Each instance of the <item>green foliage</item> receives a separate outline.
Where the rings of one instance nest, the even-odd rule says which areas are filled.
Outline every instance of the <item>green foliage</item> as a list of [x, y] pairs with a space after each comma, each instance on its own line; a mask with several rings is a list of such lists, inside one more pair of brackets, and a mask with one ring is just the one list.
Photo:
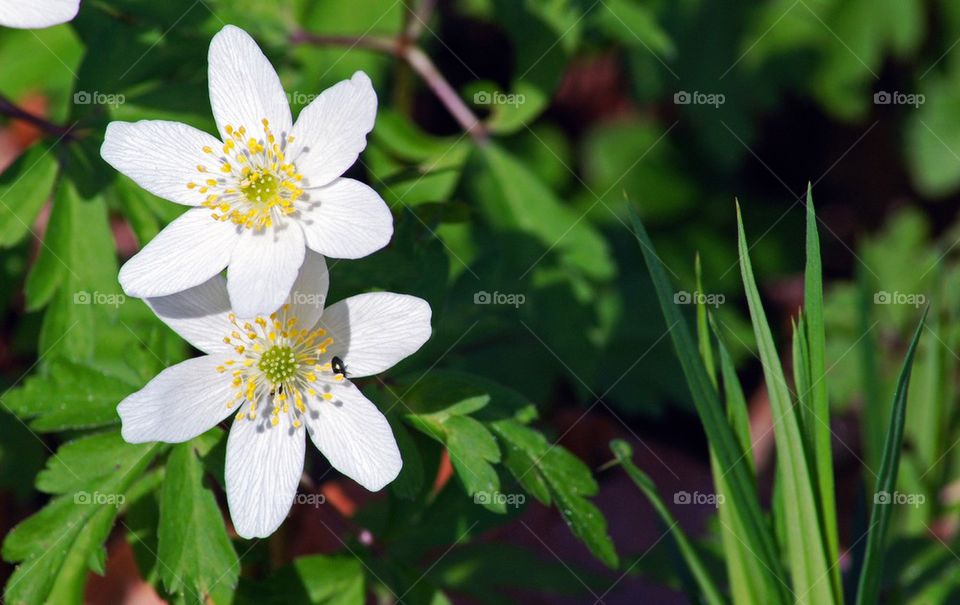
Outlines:
[[203, 467], [195, 452], [195, 446], [189, 442], [175, 447], [168, 458], [164, 483], [161, 493], [157, 558], [161, 561], [160, 574], [166, 588], [172, 593], [186, 594], [190, 602], [204, 603], [213, 597], [214, 601], [227, 600], [229, 593], [236, 585], [240, 570], [240, 563], [224, 527], [222, 515], [212, 492], [203, 485]]
[[37, 478], [37, 488], [53, 496], [49, 503], [38, 513], [22, 522], [8, 534], [3, 546], [3, 559], [20, 564], [7, 584], [4, 595], [6, 602], [20, 604], [51, 602], [81, 602], [88, 570], [104, 574], [106, 552], [103, 545], [131, 487], [162, 448], [159, 444], [133, 445], [125, 443], [116, 431], [83, 437], [62, 446]]
[[[742, 238], [739, 253], [728, 243], [735, 221], [727, 200], [734, 187], [752, 201], [743, 214], [760, 223], [778, 225], [782, 210], [753, 176], [758, 158], [768, 171], [793, 179], [780, 164], [766, 165], [766, 150], [797, 107], [825, 121], [830, 133], [883, 121], [894, 151], [905, 166], [903, 189], [946, 200], [960, 191], [959, 64], [951, 50], [960, 12], [951, 3], [914, 0], [724, 3], [620, 0], [475, 0], [435, 3], [326, 0], [90, 1], [71, 24], [34, 31], [0, 29], [0, 109], [7, 100], [49, 120], [48, 128], [26, 132], [24, 121], [0, 121], [19, 155], [0, 175], [0, 309], [4, 314], [0, 487], [15, 492], [17, 525], [4, 542], [3, 557], [17, 565], [5, 592], [8, 603], [81, 602], [88, 571], [103, 572], [107, 537], [120, 534], [133, 548], [141, 575], [161, 596], [175, 602], [360, 604], [371, 599], [441, 604], [463, 594], [480, 602], [501, 602], [518, 589], [552, 593], [592, 590], [598, 575], [544, 561], [517, 575], [527, 551], [482, 543], [483, 533], [504, 527], [521, 512], [500, 496], [529, 496], [564, 521], [591, 554], [609, 568], [636, 568], [678, 587], [681, 577], [642, 561], [621, 561], [597, 503], [599, 486], [587, 464], [558, 443], [547, 419], [558, 406], [587, 411], [600, 402], [615, 416], [643, 424], [670, 409], [694, 410], [705, 426], [717, 493], [729, 503], [718, 512], [720, 541], [708, 546], [673, 533], [708, 602], [725, 586], [737, 602], [791, 602], [787, 586], [811, 588], [806, 598], [826, 603], [842, 601], [829, 412], [863, 411], [864, 461], [873, 469], [900, 444], [887, 442], [893, 385], [918, 312], [914, 306], [871, 304], [878, 291], [937, 295], [926, 329], [937, 335], [917, 344], [913, 386], [905, 403], [903, 468], [891, 486], [926, 495], [931, 505], [889, 518], [887, 538], [870, 536], [872, 551], [905, 549], [955, 503], [937, 500], [957, 469], [954, 358], [960, 339], [960, 271], [951, 252], [957, 228], [936, 234], [920, 215], [906, 211], [857, 248], [857, 280], [823, 286], [819, 236], [808, 196], [804, 305], [793, 336], [795, 393], [790, 393]], [[165, 368], [188, 356], [187, 345], [140, 302], [123, 298], [117, 280], [118, 265], [184, 210], [150, 194], [103, 162], [98, 151], [111, 120], [175, 119], [213, 133], [205, 60], [210, 37], [226, 23], [242, 26], [256, 38], [279, 73], [296, 115], [318, 92], [360, 69], [371, 75], [380, 105], [368, 146], [348, 175], [368, 183], [389, 203], [397, 227], [389, 247], [365, 259], [331, 262], [331, 301], [374, 288], [420, 295], [433, 307], [434, 338], [415, 356], [363, 387], [388, 415], [402, 453], [404, 470], [383, 497], [360, 507], [352, 521], [374, 536], [372, 544], [351, 528], [328, 554], [281, 559], [282, 535], [245, 553], [235, 548], [223, 519], [223, 433], [219, 430], [174, 448], [126, 445], [117, 434], [116, 404]], [[778, 464], [773, 522], [760, 505], [747, 406], [737, 369], [757, 348], [777, 418]], [[943, 559], [923, 551], [881, 582], [873, 570], [864, 581], [886, 593], [950, 599]], [[759, 275], [783, 275], [804, 269], [795, 241], [772, 233], [749, 248]], [[697, 341], [688, 330], [663, 266], [675, 268], [678, 286], [723, 292], [733, 304], [696, 310]], [[443, 102], [403, 54], [412, 47], [450, 87]], [[669, 514], [621, 444], [614, 453], [669, 524]], [[916, 106], [878, 106], [871, 97], [886, 86], [926, 99]], [[806, 149], [785, 159], [796, 173], [822, 172]], [[717, 106], [675, 102], [680, 91], [724, 95]], [[481, 125], [468, 134], [449, 112], [459, 102]], [[475, 303], [480, 293], [522, 295], [516, 306]], [[747, 297], [724, 276], [742, 260]], [[106, 494], [121, 505], [75, 502], [78, 493]], [[441, 486], [436, 473], [446, 455], [456, 476]], [[643, 226], [623, 199], [641, 199]], [[308, 459], [306, 480], [327, 480]], [[344, 36], [345, 40], [307, 43], [309, 36]], [[85, 95], [108, 95], [118, 102], [85, 102]], [[721, 573], [721, 547], [729, 581], [709, 583]], [[636, 260], [637, 237], [650, 274]], [[791, 214], [782, 226], [800, 227]]]

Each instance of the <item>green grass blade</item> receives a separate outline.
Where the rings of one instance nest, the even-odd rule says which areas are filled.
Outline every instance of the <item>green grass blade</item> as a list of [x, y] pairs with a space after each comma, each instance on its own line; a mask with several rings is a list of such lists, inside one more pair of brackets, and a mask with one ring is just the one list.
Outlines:
[[823, 285], [820, 247], [816, 216], [812, 198], [812, 186], [808, 184], [806, 203], [806, 262], [804, 278], [804, 306], [805, 328], [800, 333], [806, 337], [801, 343], [809, 355], [806, 370], [810, 385], [808, 398], [810, 416], [806, 431], [812, 439], [813, 455], [817, 476], [822, 524], [827, 540], [826, 544], [828, 560], [831, 564], [831, 578], [836, 595], [842, 595], [840, 567], [837, 563], [839, 559], [839, 548], [831, 442], [830, 413], [825, 368], [825, 329], [823, 313]]
[[702, 594], [703, 602], [712, 605], [723, 605], [725, 601], [714, 580], [708, 572], [700, 556], [660, 496], [654, 483], [646, 474], [633, 464], [631, 447], [623, 440], [615, 440], [610, 443], [610, 448], [630, 478], [645, 495], [668, 529]]
[[815, 475], [809, 465], [797, 413], [793, 405], [775, 344], [760, 299], [750, 260], [740, 210], [737, 206], [738, 238], [741, 268], [748, 304], [766, 381], [773, 415], [778, 468], [783, 490], [783, 508], [786, 515], [787, 538], [786, 543], [795, 595], [798, 602], [808, 602], [825, 605], [839, 601], [829, 577], [831, 572], [826, 554], [825, 537], [822, 532], [818, 505]]
[[895, 492], [906, 413], [907, 396], [915, 351], [924, 326], [927, 310], [925, 310], [906, 354], [897, 382], [889, 424], [882, 455], [880, 471], [868, 528], [867, 545], [858, 585], [856, 605], [871, 605], [878, 602], [877, 598], [881, 579], [885, 539], [894, 505], [889, 496]]
[[813, 415], [810, 398], [811, 383], [810, 378], [810, 362], [806, 331], [806, 322], [801, 312], [796, 321], [791, 320], [793, 338], [792, 339], [792, 354], [794, 379], [797, 401], [799, 408], [799, 418], [807, 449], [812, 452], [814, 448], [815, 440], [813, 433], [817, 422]]
[[749, 468], [751, 479], [755, 478], [755, 467], [752, 452], [753, 447], [750, 426], [749, 413], [746, 399], [729, 350], [720, 334], [712, 314], [710, 317], [711, 325], [718, 347], [726, 408], [729, 421], [742, 450], [745, 454], [744, 459]]
[[739, 511], [744, 521], [744, 531], [740, 538], [756, 557], [763, 562], [763, 577], [767, 592], [771, 597], [769, 603], [790, 603], [782, 577], [781, 565], [772, 532], [761, 509], [750, 474], [741, 454], [741, 449], [724, 413], [723, 407], [706, 371], [688, 327], [674, 301], [674, 292], [644, 226], [634, 211], [630, 213], [636, 236], [656, 290], [663, 315], [695, 405], [710, 444], [719, 464], [727, 470], [725, 478], [729, 489], [730, 505]]
[[702, 284], [702, 272], [699, 254], [695, 256], [695, 262], [696, 288], [695, 292], [697, 300], [696, 305], [696, 310], [698, 345], [701, 356], [713, 386], [717, 388], [717, 380], [713, 352], [708, 325], [708, 320], [703, 287]]
[[[720, 532], [730, 591], [734, 603], [766, 603], [768, 599], [763, 582], [762, 563], [748, 550], [739, 537], [744, 531], [744, 524], [737, 509], [721, 503], [717, 510], [720, 526]], [[718, 385], [708, 314], [703, 293], [701, 266], [698, 254], [695, 263], [697, 302], [696, 309], [698, 346], [704, 365], [707, 370], [715, 389]], [[711, 448], [710, 461], [712, 474], [715, 479], [715, 494], [718, 502], [727, 502], [729, 498], [729, 489], [724, 471]], [[750, 464], [752, 460], [749, 438], [744, 443], [732, 420], [731, 413], [732, 405], [727, 402], [727, 414], [741, 447], [743, 462]], [[724, 388], [728, 388], [726, 377]]]

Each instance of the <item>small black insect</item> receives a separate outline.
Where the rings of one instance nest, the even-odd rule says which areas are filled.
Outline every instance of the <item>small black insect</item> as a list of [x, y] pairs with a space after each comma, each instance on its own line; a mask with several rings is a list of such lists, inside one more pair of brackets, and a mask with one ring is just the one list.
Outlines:
[[272, 389], [271, 390], [269, 394], [271, 395], [269, 396], [273, 396], [278, 393], [278, 394], [282, 395], [283, 393], [283, 385], [281, 384], [277, 386], [276, 390]]
[[347, 376], [346, 367], [342, 359], [338, 356], [334, 356], [331, 360], [332, 371], [336, 374], [342, 375], [345, 379]]

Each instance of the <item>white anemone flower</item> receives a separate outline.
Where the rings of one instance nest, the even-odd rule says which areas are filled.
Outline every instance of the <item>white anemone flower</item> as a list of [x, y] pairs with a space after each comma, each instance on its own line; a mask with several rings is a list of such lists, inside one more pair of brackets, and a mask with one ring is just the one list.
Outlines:
[[107, 162], [151, 193], [192, 208], [175, 220], [123, 266], [118, 279], [128, 295], [143, 298], [166, 296], [201, 284], [227, 267], [227, 288], [234, 311], [243, 319], [275, 311], [287, 297], [308, 249], [333, 258], [361, 258], [387, 245], [393, 233], [393, 217], [383, 199], [366, 184], [341, 176], [357, 159], [375, 122], [377, 98], [369, 78], [362, 71], [324, 91], [301, 111], [295, 124], [278, 75], [252, 38], [238, 27], [226, 26], [213, 38], [209, 51], [209, 95], [220, 139], [184, 124], [167, 121], [111, 122], [100, 153]]
[[269, 536], [281, 524], [292, 505], [304, 467], [306, 433], [334, 468], [374, 492], [396, 479], [403, 463], [388, 420], [350, 380], [382, 372], [419, 349], [431, 335], [429, 303], [414, 296], [383, 292], [356, 295], [323, 309], [329, 279], [323, 257], [310, 251], [288, 300], [276, 312], [244, 321], [231, 312], [225, 280], [219, 275], [200, 285], [176, 294], [146, 300], [156, 314], [169, 326], [204, 354], [165, 369], [142, 389], [124, 399], [118, 406], [124, 440], [133, 443], [160, 441], [174, 443], [190, 440], [232, 415], [226, 453], [225, 479], [229, 508], [237, 533], [245, 538]]
[[68, 22], [75, 17], [79, 9], [80, 0], [0, 0], [0, 26], [5, 27], [23, 29], [35, 29], [44, 28]]

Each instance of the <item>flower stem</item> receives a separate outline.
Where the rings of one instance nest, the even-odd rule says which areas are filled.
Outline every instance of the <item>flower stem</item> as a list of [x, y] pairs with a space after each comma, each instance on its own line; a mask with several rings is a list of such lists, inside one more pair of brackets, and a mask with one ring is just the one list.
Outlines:
[[[386, 53], [398, 57], [407, 63], [411, 69], [419, 75], [462, 128], [479, 144], [486, 144], [488, 137], [487, 129], [460, 97], [457, 92], [442, 75], [427, 54], [412, 42], [406, 35], [396, 38], [387, 38], [371, 36], [354, 37], [350, 36], [331, 36], [319, 35], [304, 31], [298, 31], [291, 35], [291, 42], [295, 44], [309, 44], [317, 46], [346, 46], [350, 48], [359, 47]], [[419, 22], [416, 16], [412, 22]]]
[[14, 119], [26, 122], [39, 129], [47, 134], [68, 139], [72, 139], [71, 128], [67, 128], [54, 124], [43, 118], [35, 115], [23, 109], [18, 106], [5, 96], [0, 95], [0, 115], [4, 115]]

